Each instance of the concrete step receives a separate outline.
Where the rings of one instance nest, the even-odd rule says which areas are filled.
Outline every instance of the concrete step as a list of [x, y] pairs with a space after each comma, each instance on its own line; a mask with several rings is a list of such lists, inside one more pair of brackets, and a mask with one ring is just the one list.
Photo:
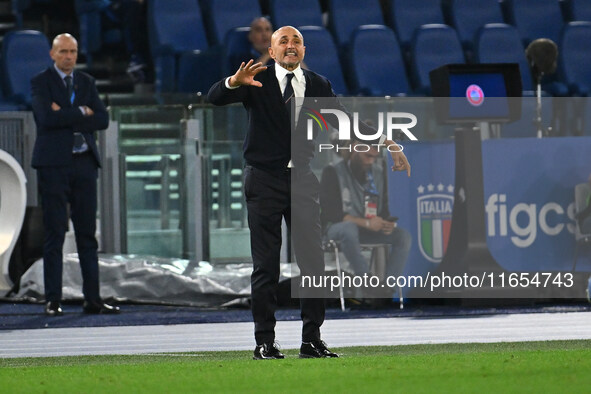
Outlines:
[[126, 75], [117, 75], [112, 77], [108, 79], [97, 79], [96, 83], [98, 91], [103, 94], [110, 93], [130, 93], [134, 91], [134, 85], [131, 79]]

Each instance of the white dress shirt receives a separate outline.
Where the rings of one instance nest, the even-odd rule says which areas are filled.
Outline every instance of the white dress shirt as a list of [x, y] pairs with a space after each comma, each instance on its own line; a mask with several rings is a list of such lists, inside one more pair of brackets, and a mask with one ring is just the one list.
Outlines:
[[[67, 77], [69, 75], [65, 73], [59, 69], [55, 63], [54, 64], [54, 68], [62, 80], [62, 81], [64, 84], [64, 86], [67, 86], [65, 79], [66, 75]], [[86, 115], [86, 112], [83, 106], [79, 106], [78, 108], [79, 108], [83, 115]], [[72, 82], [74, 85], [74, 71], [73, 71], [69, 74], [72, 78]], [[70, 96], [69, 99], [71, 99]]]
[[[294, 92], [294, 96], [297, 98], [301, 98], [305, 97], [306, 82], [303, 71], [299, 65], [297, 68], [292, 71], [289, 71], [276, 63], [275, 68], [275, 74], [281, 90], [281, 94], [284, 94], [287, 82], [287, 74], [291, 73], [295, 74], [291, 81]], [[296, 124], [300, 113], [303, 102], [303, 100], [296, 100], [296, 105], [295, 116]]]

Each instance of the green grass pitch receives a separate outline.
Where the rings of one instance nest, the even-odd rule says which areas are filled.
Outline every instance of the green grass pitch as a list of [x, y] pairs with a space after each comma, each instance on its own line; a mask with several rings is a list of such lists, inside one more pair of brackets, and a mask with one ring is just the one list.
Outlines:
[[374, 393], [393, 392], [415, 393], [426, 392], [473, 392], [496, 393], [520, 392], [545, 393], [552, 392], [591, 393], [591, 340], [510, 343], [421, 345], [337, 348], [342, 357], [338, 359], [297, 359], [297, 350], [286, 350], [286, 360], [253, 361], [251, 351], [182, 353], [123, 356], [98, 356], [0, 359], [0, 393], [134, 393], [221, 392], [230, 393], [253, 392], [298, 392]]

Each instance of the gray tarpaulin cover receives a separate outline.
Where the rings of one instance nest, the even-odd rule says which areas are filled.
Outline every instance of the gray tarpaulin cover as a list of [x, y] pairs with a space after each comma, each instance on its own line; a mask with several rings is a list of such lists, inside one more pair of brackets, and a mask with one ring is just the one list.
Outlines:
[[[100, 254], [99, 259], [101, 298], [124, 301], [213, 307], [243, 302], [250, 296], [250, 277], [253, 265], [249, 263], [223, 264], [211, 264], [207, 262], [192, 262], [187, 260], [134, 255], [106, 255]], [[43, 268], [43, 261], [38, 259], [21, 278], [19, 291], [14, 297], [34, 301], [44, 301]], [[82, 281], [77, 253], [64, 255], [63, 280], [63, 300], [82, 300]], [[291, 269], [289, 264], [281, 264], [281, 273], [280, 282], [291, 277]]]

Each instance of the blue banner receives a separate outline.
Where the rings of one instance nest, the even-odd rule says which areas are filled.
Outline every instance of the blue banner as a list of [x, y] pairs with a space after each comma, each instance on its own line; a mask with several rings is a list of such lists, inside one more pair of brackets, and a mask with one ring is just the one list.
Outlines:
[[[574, 235], [574, 188], [576, 184], [586, 182], [591, 172], [591, 138], [584, 137], [536, 139], [532, 138], [489, 140], [483, 141], [482, 147], [484, 182], [484, 205], [486, 224], [487, 243], [494, 258], [507, 271], [571, 271], [576, 243]], [[454, 141], [446, 142], [405, 142], [404, 147], [412, 166], [412, 178], [400, 173], [389, 173], [389, 199], [391, 214], [399, 217], [398, 225], [408, 230], [413, 235], [413, 243], [405, 271], [407, 275], [423, 275], [435, 269], [444, 255], [449, 237], [454, 194], [455, 163], [455, 152]], [[591, 247], [581, 247], [576, 271], [591, 271]]]

